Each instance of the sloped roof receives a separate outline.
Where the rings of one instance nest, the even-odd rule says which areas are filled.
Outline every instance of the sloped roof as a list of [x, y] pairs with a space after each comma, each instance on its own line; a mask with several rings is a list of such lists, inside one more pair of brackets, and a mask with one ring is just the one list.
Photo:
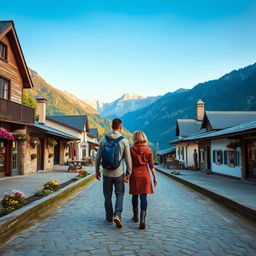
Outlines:
[[12, 21], [0, 21], [0, 32], [1, 32], [7, 28], [8, 26], [12, 24]]
[[58, 130], [48, 126], [44, 124], [38, 123], [40, 122], [35, 121], [34, 126], [34, 127], [39, 129], [40, 130], [44, 131], [45, 133], [53, 135], [67, 139], [72, 140], [78, 140], [80, 139], [76, 137], [71, 135]]
[[98, 138], [98, 129], [96, 128], [90, 128], [89, 130], [89, 134], [96, 138]]
[[0, 21], [0, 41], [2, 37], [7, 36], [16, 59], [17, 63], [23, 82], [23, 87], [26, 88], [31, 88], [33, 87], [33, 83], [31, 79], [27, 65], [24, 57], [20, 43], [17, 35], [13, 21], [9, 20], [10, 21]]
[[157, 152], [157, 155], [161, 155], [160, 156], [168, 154], [176, 151], [176, 148], [174, 147], [173, 147], [163, 150]]
[[209, 122], [213, 130], [219, 130], [231, 127], [238, 125], [255, 120], [256, 120], [256, 111], [206, 111], [202, 126], [202, 128], [206, 128], [206, 123]]
[[69, 126], [74, 128], [80, 131], [83, 131], [84, 129], [84, 127], [86, 127], [86, 131], [89, 132], [89, 128], [87, 115], [64, 115], [62, 116], [47, 116], [47, 118], [53, 120], [53, 121], [57, 121], [58, 123], [62, 123]]
[[224, 129], [219, 131], [211, 132], [204, 132], [196, 134], [193, 135], [185, 138], [180, 139], [180, 141], [188, 141], [204, 139], [208, 139], [222, 137], [234, 135], [238, 134], [242, 134], [246, 133], [250, 131], [256, 132], [256, 121], [250, 121], [252, 122], [247, 122], [239, 125]]
[[191, 135], [197, 132], [201, 129], [202, 123], [202, 122], [195, 119], [177, 119], [176, 130], [176, 136], [186, 137]]

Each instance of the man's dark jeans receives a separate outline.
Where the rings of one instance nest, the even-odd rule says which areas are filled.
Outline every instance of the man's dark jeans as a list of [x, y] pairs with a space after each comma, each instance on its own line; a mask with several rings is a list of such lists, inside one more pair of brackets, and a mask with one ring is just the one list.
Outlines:
[[[125, 190], [124, 185], [124, 175], [119, 176], [121, 177], [111, 177], [103, 176], [103, 191], [105, 199], [105, 203], [106, 219], [109, 221], [113, 220], [113, 216], [117, 216], [121, 217], [121, 215], [123, 208], [123, 198]], [[116, 197], [115, 208], [115, 212], [113, 212], [112, 199], [113, 187], [114, 185]]]

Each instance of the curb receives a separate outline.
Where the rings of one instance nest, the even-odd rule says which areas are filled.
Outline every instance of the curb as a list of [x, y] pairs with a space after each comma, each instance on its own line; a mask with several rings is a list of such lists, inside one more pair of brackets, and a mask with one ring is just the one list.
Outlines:
[[72, 183], [58, 191], [34, 202], [5, 216], [0, 219], [0, 247], [2, 246], [15, 235], [20, 232], [34, 224], [35, 222], [48, 216], [49, 214], [49, 210], [52, 209], [59, 203], [68, 197], [74, 194], [81, 188], [85, 186], [91, 182], [95, 179], [95, 172], [86, 177], [73, 183]]
[[157, 171], [171, 178], [176, 181], [185, 185], [203, 194], [219, 203], [223, 205], [227, 208], [237, 212], [247, 218], [248, 218], [253, 221], [256, 222], [256, 210], [241, 204], [231, 199], [220, 194], [209, 189], [207, 189], [191, 182], [190, 182], [170, 173], [168, 173], [155, 167]]

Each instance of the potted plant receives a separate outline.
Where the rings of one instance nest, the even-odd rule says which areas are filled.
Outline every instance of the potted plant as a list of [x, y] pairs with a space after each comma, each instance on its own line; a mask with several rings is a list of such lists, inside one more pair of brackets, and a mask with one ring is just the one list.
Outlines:
[[48, 146], [53, 146], [53, 147], [57, 145], [57, 141], [52, 138], [49, 138], [48, 140], [48, 144], [47, 142]]
[[240, 146], [238, 142], [232, 142], [228, 144], [227, 147], [227, 148], [231, 149], [235, 149], [239, 147]]
[[37, 158], [37, 154], [33, 153], [32, 155], [31, 153], [31, 160], [32, 160]]
[[49, 153], [48, 157], [51, 158], [55, 155], [53, 153]]
[[30, 144], [32, 147], [33, 148], [37, 147], [35, 146], [37, 145], [41, 142], [40, 141], [39, 139], [35, 137], [31, 137], [30, 140]]
[[67, 151], [65, 154], [66, 157], [70, 155], [69, 154]]
[[28, 136], [25, 134], [16, 134], [15, 136], [16, 140], [24, 142], [28, 140]]

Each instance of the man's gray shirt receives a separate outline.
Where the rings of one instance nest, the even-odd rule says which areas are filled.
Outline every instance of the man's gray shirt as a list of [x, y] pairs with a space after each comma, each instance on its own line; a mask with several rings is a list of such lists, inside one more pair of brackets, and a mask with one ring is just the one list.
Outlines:
[[[119, 148], [119, 159], [123, 160], [122, 161], [121, 164], [118, 168], [114, 170], [110, 170], [103, 168], [103, 175], [109, 177], [117, 177], [121, 176], [124, 172], [124, 166], [123, 161], [125, 161], [126, 166], [127, 170], [126, 171], [126, 175], [130, 176], [132, 171], [132, 164], [130, 152], [130, 149], [128, 141], [125, 137], [124, 140], [123, 138], [119, 143], [120, 147]], [[100, 140], [99, 146], [96, 157], [96, 171], [99, 171], [102, 159], [102, 155], [105, 143], [107, 142], [105, 136]], [[106, 135], [113, 139], [116, 139], [123, 135], [119, 132], [115, 132], [113, 131]]]

